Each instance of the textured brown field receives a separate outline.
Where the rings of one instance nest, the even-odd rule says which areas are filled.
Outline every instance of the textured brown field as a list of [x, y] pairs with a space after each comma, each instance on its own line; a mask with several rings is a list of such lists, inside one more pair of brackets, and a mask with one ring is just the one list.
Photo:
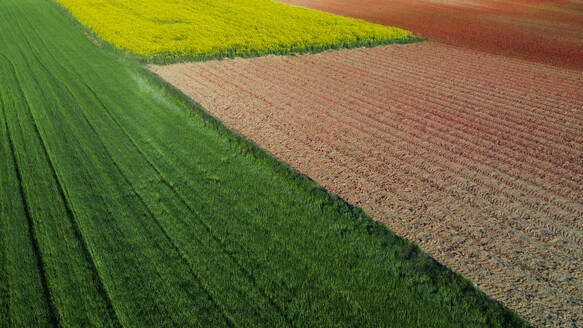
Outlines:
[[398, 0], [277, 0], [285, 3], [302, 6], [347, 16], [360, 18], [377, 23], [400, 27], [422, 35], [438, 42], [481, 51], [540, 62], [574, 69], [583, 70], [583, 1], [577, 0]]
[[399, 234], [419, 243], [423, 249], [442, 263], [470, 278], [483, 290], [538, 326], [583, 327], [583, 127], [583, 75], [576, 71], [430, 43], [349, 50], [312, 55], [229, 60], [149, 67], [192, 97], [211, 113], [233, 128], [350, 202], [360, 206]]

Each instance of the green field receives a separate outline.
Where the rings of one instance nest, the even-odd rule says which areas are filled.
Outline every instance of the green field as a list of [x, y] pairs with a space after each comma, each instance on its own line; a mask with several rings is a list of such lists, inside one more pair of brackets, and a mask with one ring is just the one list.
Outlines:
[[399, 238], [358, 210], [318, 188], [315, 182], [297, 174], [250, 143], [225, 129], [221, 124], [133, 62], [124, 61], [112, 52], [97, 48], [50, 0], [0, 0], [0, 327], [142, 327], [283, 326], [398, 327], [527, 326], [525, 322], [477, 290], [468, 281], [437, 264], [409, 242]]

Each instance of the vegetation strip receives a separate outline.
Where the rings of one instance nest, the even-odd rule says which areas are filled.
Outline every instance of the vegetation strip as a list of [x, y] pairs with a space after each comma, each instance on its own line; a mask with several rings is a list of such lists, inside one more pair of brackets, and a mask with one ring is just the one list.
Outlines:
[[57, 0], [81, 22], [87, 26], [98, 36], [118, 49], [127, 50], [143, 56], [150, 62], [163, 63], [190, 60], [202, 60], [235, 56], [242, 57], [259, 56], [267, 54], [282, 54], [316, 52], [331, 49], [361, 47], [392, 43], [407, 43], [422, 40], [409, 32], [398, 28], [374, 24], [362, 20], [344, 17], [275, 2], [271, 0], [201, 0], [197, 1], [181, 0], [146, 1], [140, 0], [121, 1], [97, 0]]
[[[228, 129], [151, 73], [131, 62], [124, 64], [93, 44], [46, 0], [10, 0], [0, 2], [0, 41], [6, 46], [0, 50], [0, 96], [3, 110], [0, 151], [10, 159], [11, 141], [16, 167], [3, 160], [1, 210], [9, 215], [11, 221], [2, 220], [1, 231], [5, 254], [22, 254], [27, 262], [8, 261], [0, 276], [0, 286], [11, 295], [8, 315], [4, 303], [0, 309], [15, 327], [27, 321], [63, 326], [331, 326], [339, 323], [350, 326], [526, 326], [518, 317], [474, 288], [471, 283], [428, 258], [417, 246], [398, 237], [357, 208], [353, 208]], [[5, 229], [14, 221], [22, 236], [31, 230], [27, 246], [20, 249], [15, 237]], [[27, 278], [41, 288], [34, 290], [16, 280]], [[39, 296], [24, 300], [15, 295], [37, 292]], [[24, 194], [3, 191], [18, 186]], [[46, 280], [47, 298], [42, 293], [42, 279]], [[27, 217], [25, 208], [29, 208], [30, 230], [25, 225]], [[41, 261], [36, 262], [34, 242]]]

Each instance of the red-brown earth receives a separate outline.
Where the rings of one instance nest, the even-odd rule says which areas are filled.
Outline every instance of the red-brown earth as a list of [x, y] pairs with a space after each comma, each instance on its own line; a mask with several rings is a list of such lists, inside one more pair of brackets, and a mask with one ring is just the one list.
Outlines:
[[360, 18], [376, 23], [400, 27], [422, 35], [434, 41], [508, 56], [517, 57], [574, 69], [583, 70], [583, 1], [575, 0], [444, 0], [277, 0], [290, 4], [302, 6], [347, 16]]
[[352, 203], [360, 206], [397, 233], [414, 241], [437, 260], [471, 279], [484, 291], [538, 326], [559, 327], [583, 327], [583, 126], [583, 74], [578, 71], [434, 43], [428, 43], [349, 50], [291, 57], [275, 56], [149, 67], [155, 72], [178, 87], [226, 124]]

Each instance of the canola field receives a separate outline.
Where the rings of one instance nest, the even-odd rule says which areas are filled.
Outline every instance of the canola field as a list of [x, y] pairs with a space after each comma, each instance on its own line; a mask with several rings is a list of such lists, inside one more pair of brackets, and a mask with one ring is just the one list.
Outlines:
[[268, 54], [285, 54], [289, 53], [403, 42], [409, 42], [416, 39], [410, 32], [398, 28], [379, 25], [356, 19], [344, 17], [274, 2], [270, 0], [144, 0], [56, 0], [72, 13], [75, 18], [88, 27], [100, 37], [119, 49], [128, 50], [158, 61], [172, 61], [180, 59], [202, 59], [232, 56], [258, 56]]

